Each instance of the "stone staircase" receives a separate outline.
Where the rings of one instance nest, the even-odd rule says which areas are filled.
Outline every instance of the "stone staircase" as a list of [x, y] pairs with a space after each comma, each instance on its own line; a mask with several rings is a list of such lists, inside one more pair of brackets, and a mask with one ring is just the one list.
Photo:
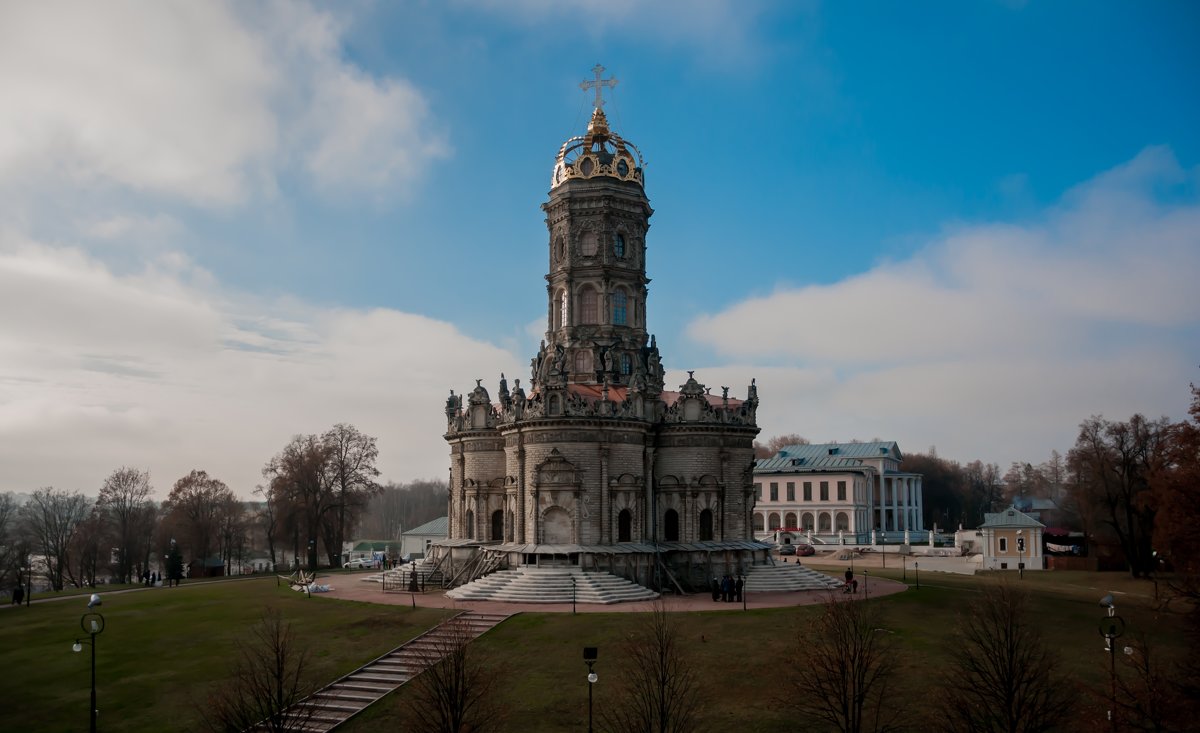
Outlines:
[[837, 589], [843, 584], [841, 580], [808, 568], [799, 563], [788, 563], [777, 565], [752, 565], [746, 577], [745, 591], [750, 593], [759, 592], [781, 592]]
[[583, 604], [608, 604], [635, 601], [649, 601], [658, 597], [658, 593], [607, 572], [590, 572], [569, 568], [522, 568], [497, 571], [446, 592], [446, 596], [461, 601], [491, 601], [525, 603], [571, 603], [573, 585], [575, 602]]
[[[370, 705], [401, 686], [424, 670], [428, 665], [445, 655], [456, 643], [475, 638], [508, 618], [512, 614], [469, 611], [458, 615], [319, 690], [292, 707], [287, 714], [290, 718], [287, 729], [315, 733], [326, 733], [333, 730]], [[268, 731], [267, 727], [259, 726], [252, 731]]]

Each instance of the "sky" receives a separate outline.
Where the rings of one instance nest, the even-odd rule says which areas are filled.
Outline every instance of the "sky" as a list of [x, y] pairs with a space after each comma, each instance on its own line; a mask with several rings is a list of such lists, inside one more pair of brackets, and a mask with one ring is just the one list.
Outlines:
[[46, 485], [93, 495], [116, 467], [148, 469], [160, 499], [191, 469], [204, 469], [246, 497], [262, 482], [261, 467], [294, 437], [349, 422], [378, 440], [380, 479], [401, 482], [448, 475], [443, 406], [447, 394], [523, 377], [545, 327], [548, 242], [542, 210], [558, 145], [585, 128], [592, 98], [578, 87], [598, 62], [618, 83], [604, 107], [615, 130], [641, 148], [653, 216], [647, 240], [648, 324], [664, 356], [669, 389], [687, 376], [738, 395], [756, 378], [762, 438], [795, 432], [815, 442], [882, 439], [963, 462], [1040, 462], [1073, 446], [1079, 423], [1091, 415], [1184, 417], [1200, 361], [1200, 6], [1187, 2], [774, 2], [747, 0], [447, 0], [443, 2], [109, 2], [0, 3], [0, 490], [26, 492]]

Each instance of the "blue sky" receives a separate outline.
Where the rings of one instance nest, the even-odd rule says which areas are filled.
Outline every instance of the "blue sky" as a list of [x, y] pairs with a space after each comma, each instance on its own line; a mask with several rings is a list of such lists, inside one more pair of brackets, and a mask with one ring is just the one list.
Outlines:
[[0, 83], [13, 100], [0, 111], [0, 439], [0, 491], [52, 485], [91, 493], [120, 464], [149, 468], [161, 494], [191, 468], [204, 468], [248, 494], [262, 465], [296, 433], [318, 432], [345, 420], [378, 437], [385, 478], [400, 481], [445, 474], [440, 405], [447, 392], [524, 374], [545, 315], [546, 236], [541, 211], [557, 146], [586, 124], [590, 99], [577, 87], [598, 61], [620, 80], [606, 108], [615, 127], [642, 149], [654, 217], [648, 239], [649, 323], [675, 376], [690, 368], [709, 386], [761, 384], [763, 435], [798, 432], [816, 441], [885, 438], [960, 460], [1034, 461], [1070, 447], [1078, 423], [1093, 413], [1183, 416], [1200, 357], [1200, 204], [1199, 12], [1193, 3], [1015, 2], [873, 3], [458, 0], [442, 3], [40, 4], [0, 9]]

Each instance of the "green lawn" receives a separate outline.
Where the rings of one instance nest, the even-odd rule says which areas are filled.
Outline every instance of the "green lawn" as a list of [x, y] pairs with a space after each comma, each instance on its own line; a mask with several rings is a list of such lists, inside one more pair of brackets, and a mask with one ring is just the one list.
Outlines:
[[[106, 595], [102, 610], [109, 626], [99, 640], [99, 705], [102, 731], [188, 730], [194, 723], [193, 705], [222, 677], [241, 637], [267, 605], [277, 606], [310, 643], [316, 672], [329, 681], [436, 623], [448, 612], [305, 597], [266, 578]], [[581, 731], [586, 722], [587, 686], [581, 655], [583, 645], [599, 646], [595, 710], [620, 703], [616, 681], [621, 678], [621, 641], [643, 616], [628, 613], [570, 614], [520, 614], [487, 634], [477, 643], [494, 658], [510, 711], [508, 731]], [[797, 722], [778, 701], [789, 693], [779, 685], [787, 666], [804, 663], [804, 646], [796, 640], [817, 606], [744, 611], [736, 610], [680, 615], [684, 637], [702, 686], [709, 730], [772, 731], [796, 728]], [[76, 655], [69, 651], [86, 601], [81, 598], [0, 611], [0, 699], [22, 702], [0, 718], [0, 730], [79, 731], [87, 723], [88, 650]], [[1032, 613], [1048, 642], [1062, 653], [1063, 666], [1082, 689], [1102, 689], [1107, 681], [1107, 661], [1096, 626], [1103, 612], [1097, 600], [1112, 589], [1132, 639], [1138, 632], [1179, 649], [1180, 617], [1157, 609], [1151, 584], [1116, 574], [1046, 572], [1026, 574], [1023, 584], [1032, 591]], [[945, 665], [948, 638], [962, 609], [986, 583], [999, 582], [999, 575], [962, 576], [922, 573], [922, 588], [876, 600], [905, 665], [908, 698], [918, 710], [927, 709], [937, 672]], [[355, 733], [400, 729], [401, 690], [352, 721], [344, 730]], [[889, 568], [877, 574], [899, 579], [900, 571]], [[1090, 708], [1102, 707], [1082, 693]]]
[[[615, 682], [621, 678], [620, 642], [639, 620], [636, 614], [611, 613], [603, 614], [522, 614], [491, 631], [479, 642], [507, 675], [505, 689], [511, 716], [506, 731], [577, 731], [585, 729], [587, 705], [586, 667], [582, 661], [582, 646], [599, 646], [595, 709], [621, 704]], [[711, 731], [774, 731], [794, 729], [798, 722], [778, 701], [790, 694], [779, 684], [787, 666], [804, 663], [804, 648], [797, 638], [818, 606], [762, 610], [695, 613], [682, 616], [683, 632], [704, 692], [705, 716]], [[1087, 697], [1087, 690], [1105, 690], [1109, 662], [1096, 626], [1103, 612], [1097, 601], [1110, 589], [1118, 591], [1118, 609], [1129, 625], [1130, 638], [1142, 632], [1158, 643], [1177, 644], [1182, 635], [1179, 616], [1154, 610], [1153, 586], [1117, 574], [1061, 573], [1027, 573], [1025, 583], [1031, 592], [1031, 612], [1049, 644], [1062, 653], [1062, 664], [1094, 714], [1103, 707]], [[906, 697], [920, 717], [927, 714], [935, 688], [936, 674], [945, 665], [948, 638], [964, 605], [977, 596], [983, 584], [999, 582], [1000, 575], [962, 576], [924, 573], [921, 588], [870, 602], [879, 604], [905, 667]], [[356, 718], [344, 729], [350, 733], [400, 729], [402, 689]], [[1081, 721], [1079, 730], [1087, 730], [1093, 722]], [[878, 573], [892, 578], [891, 569]]]
[[[122, 731], [172, 731], [193, 729], [196, 717], [193, 707], [225, 673], [241, 639], [268, 605], [278, 608], [310, 646], [313, 672], [330, 681], [425, 630], [447, 615], [444, 611], [337, 601], [316, 596], [310, 599], [285, 587], [277, 587], [273, 577], [225, 583], [198, 583], [119, 594], [102, 594], [106, 629], [98, 638], [97, 673], [99, 728], [107, 733]], [[37, 732], [86, 730], [90, 689], [89, 647], [72, 654], [71, 644], [80, 633], [79, 618], [86, 610], [86, 598], [3, 609], [0, 615], [0, 699], [9, 703], [0, 719], [0, 730]]]

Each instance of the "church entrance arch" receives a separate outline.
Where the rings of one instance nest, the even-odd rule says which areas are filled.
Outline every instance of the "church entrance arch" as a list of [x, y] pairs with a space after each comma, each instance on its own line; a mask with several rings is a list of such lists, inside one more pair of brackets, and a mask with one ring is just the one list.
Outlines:
[[699, 541], [711, 541], [713, 538], [713, 514], [712, 510], [707, 508], [701, 511], [699, 518]]
[[623, 509], [618, 516], [618, 542], [632, 542], [632, 512], [628, 509]]
[[492, 513], [491, 520], [491, 532], [490, 539], [493, 541], [503, 541], [503, 525], [504, 527], [503, 513], [501, 510], [497, 510]]
[[573, 528], [570, 514], [561, 507], [555, 506], [547, 509], [542, 517], [543, 536], [542, 543], [547, 544], [573, 544]]
[[679, 516], [677, 511], [673, 509], [668, 509], [664, 516], [664, 541], [673, 542], [679, 541]]

